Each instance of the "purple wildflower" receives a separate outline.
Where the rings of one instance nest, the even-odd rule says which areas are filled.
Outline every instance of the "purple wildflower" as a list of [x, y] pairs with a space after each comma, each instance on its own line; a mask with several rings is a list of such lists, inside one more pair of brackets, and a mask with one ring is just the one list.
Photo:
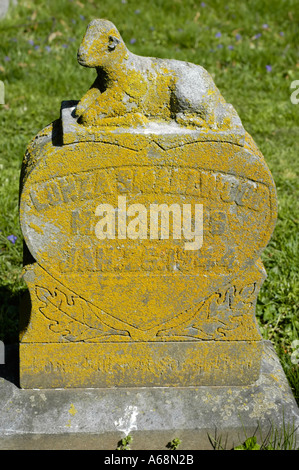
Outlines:
[[272, 70], [272, 66], [270, 65], [266, 65], [266, 70], [269, 72], [273, 71]]
[[268, 29], [269, 28], [268, 24], [264, 24], [262, 25], [263, 29]]
[[261, 37], [261, 33], [257, 33], [257, 34], [253, 36], [253, 38], [254, 40], [260, 38]]
[[8, 237], [7, 235], [7, 239], [13, 244], [15, 244], [16, 240], [17, 240], [17, 236], [13, 235], [9, 235]]
[[237, 39], [235, 40], [239, 40], [243, 37], [239, 34], [236, 34], [235, 38]]
[[5, 56], [4, 59], [7, 63], [9, 61], [12, 59], [8, 56]]
[[136, 43], [136, 39], [134, 38], [133, 37], [130, 41], [130, 44], [135, 44]]
[[220, 38], [221, 36], [221, 32], [217, 32], [215, 35], [216, 38]]
[[205, 2], [201, 2], [201, 6], [204, 7], [206, 6], [206, 3]]
[[46, 47], [45, 45], [45, 49], [49, 52], [51, 51], [51, 47], [47, 45]]
[[28, 42], [32, 47], [34, 44], [34, 40], [30, 39], [29, 38]]
[[281, 31], [279, 34], [281, 35], [279, 36], [284, 36], [284, 32]]
[[41, 47], [39, 45], [35, 45], [34, 49], [35, 47], [35, 50], [37, 50]]
[[231, 50], [235, 49], [234, 48], [234, 46], [232, 45], [228, 45], [228, 49]]

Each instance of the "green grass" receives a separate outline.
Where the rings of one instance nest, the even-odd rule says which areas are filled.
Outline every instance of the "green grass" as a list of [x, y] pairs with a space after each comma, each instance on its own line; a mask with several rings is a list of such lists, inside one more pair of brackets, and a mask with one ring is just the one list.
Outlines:
[[[279, 206], [279, 215], [273, 238], [262, 256], [268, 276], [260, 293], [257, 306], [257, 317], [264, 337], [271, 340], [275, 346], [296, 397], [299, 402], [299, 380], [298, 365], [291, 363], [292, 342], [298, 338], [299, 323], [298, 310], [298, 255], [298, 168], [299, 106], [290, 102], [292, 80], [299, 80], [299, 59], [298, 36], [299, 13], [297, 0], [209, 1], [204, 2], [180, 0], [120, 0], [96, 1], [57, 0], [41, 1], [19, 0], [17, 7], [11, 7], [7, 19], [0, 21], [0, 78], [5, 84], [5, 105], [0, 105], [1, 138], [0, 145], [0, 199], [1, 203], [0, 222], [0, 336], [6, 343], [17, 341], [18, 296], [25, 288], [21, 278], [22, 256], [22, 240], [18, 219], [18, 190], [20, 166], [27, 144], [37, 132], [59, 116], [60, 102], [66, 99], [80, 99], [92, 82], [96, 72], [79, 67], [76, 60], [76, 52], [88, 23], [93, 18], [108, 18], [116, 24], [131, 51], [137, 54], [186, 60], [202, 65], [210, 72], [225, 98], [235, 106], [247, 131], [251, 134], [263, 153], [276, 183]], [[17, 236], [15, 243], [6, 238], [11, 235]]]
[[258, 436], [255, 434], [247, 439], [242, 443], [236, 446], [231, 449], [228, 448], [226, 442], [222, 442], [222, 437], [215, 439], [208, 435], [211, 446], [214, 450], [246, 450], [244, 451], [253, 450], [299, 450], [294, 428], [286, 428], [284, 425], [283, 430], [271, 429], [269, 433], [266, 437]]

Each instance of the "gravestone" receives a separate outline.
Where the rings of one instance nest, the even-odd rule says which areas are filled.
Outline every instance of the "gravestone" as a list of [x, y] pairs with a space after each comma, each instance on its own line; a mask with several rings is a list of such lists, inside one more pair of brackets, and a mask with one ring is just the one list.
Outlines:
[[184, 62], [136, 56], [128, 50], [115, 26], [107, 20], [94, 20], [89, 25], [78, 52], [78, 64], [96, 69], [97, 75], [94, 83], [81, 100], [62, 102], [60, 117], [40, 132], [28, 146], [22, 168], [20, 198], [20, 217], [24, 243], [24, 276], [31, 297], [22, 306], [22, 329], [20, 339], [20, 383], [23, 388], [187, 387], [192, 386], [250, 385], [259, 378], [263, 343], [255, 318], [256, 299], [266, 275], [260, 256], [270, 239], [276, 220], [276, 192], [271, 174], [262, 155], [232, 106], [224, 100], [209, 74], [200, 66]]

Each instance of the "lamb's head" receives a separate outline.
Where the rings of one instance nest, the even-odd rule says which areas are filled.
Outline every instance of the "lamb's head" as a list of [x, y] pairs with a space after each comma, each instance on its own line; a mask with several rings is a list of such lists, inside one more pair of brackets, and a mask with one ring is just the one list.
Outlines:
[[110, 21], [101, 19], [94, 19], [88, 26], [84, 37], [78, 51], [77, 57], [79, 64], [88, 67], [107, 67], [122, 60], [128, 51], [120, 34], [114, 25]]

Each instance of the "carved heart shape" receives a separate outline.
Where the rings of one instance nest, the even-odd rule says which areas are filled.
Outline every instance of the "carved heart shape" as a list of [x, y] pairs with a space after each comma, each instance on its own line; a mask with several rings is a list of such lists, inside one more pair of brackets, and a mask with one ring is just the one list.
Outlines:
[[[134, 135], [134, 149], [124, 147], [124, 134], [120, 139], [122, 146], [116, 145], [117, 135], [107, 133], [105, 142], [74, 143], [62, 146], [52, 145], [52, 135], [48, 128], [40, 138], [39, 154], [33, 165], [25, 168], [21, 199], [21, 225], [26, 244], [34, 259], [52, 276], [77, 295], [86, 300], [113, 319], [143, 332], [169, 325], [185, 311], [190, 316], [206, 298], [256, 261], [271, 236], [276, 216], [275, 191], [269, 171], [260, 156], [256, 157], [248, 150], [227, 143], [211, 142], [192, 142], [185, 145], [182, 133], [177, 138], [177, 144], [171, 134], [171, 148], [164, 143], [165, 150], [152, 141], [150, 135], [142, 134], [140, 147], [138, 151], [138, 134]], [[126, 238], [119, 229], [120, 219], [114, 219], [115, 238], [99, 238], [95, 229], [99, 221], [104, 221], [104, 212], [98, 211], [98, 205], [109, 204], [115, 215], [120, 215], [119, 197], [126, 198], [127, 208], [137, 204], [145, 208], [148, 223], [151, 204], [178, 205], [180, 209], [185, 205], [194, 210], [196, 204], [203, 206], [203, 245], [197, 250], [186, 250], [187, 238], [175, 239], [171, 217], [169, 223], [173, 230], [165, 240], [161, 235], [153, 241], [149, 236], [151, 228], [149, 223], [143, 239]], [[255, 181], [250, 167], [255, 164]], [[34, 143], [28, 152], [34, 154]], [[181, 233], [185, 233], [182, 221]]]

